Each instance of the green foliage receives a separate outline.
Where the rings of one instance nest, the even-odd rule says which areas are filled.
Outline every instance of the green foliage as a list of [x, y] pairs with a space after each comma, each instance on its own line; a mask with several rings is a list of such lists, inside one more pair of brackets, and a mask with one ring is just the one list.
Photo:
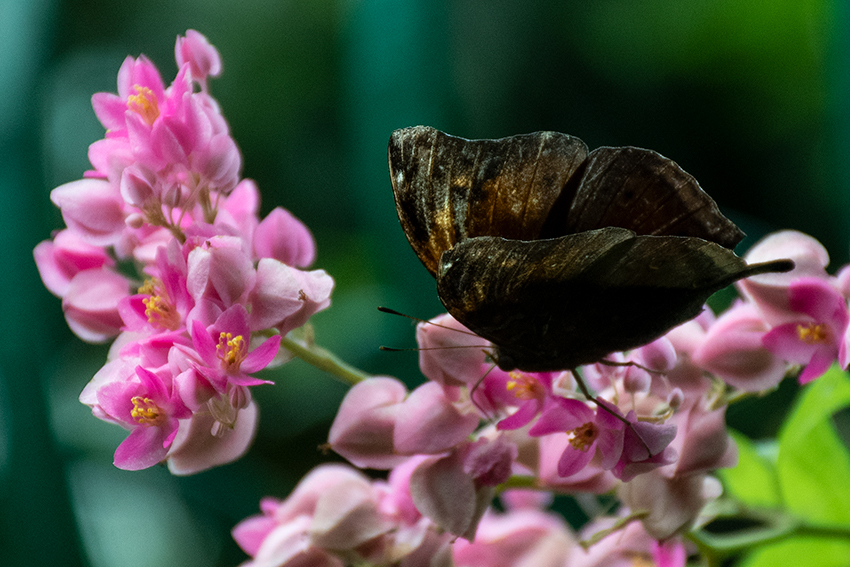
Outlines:
[[719, 472], [728, 496], [741, 505], [733, 511], [735, 516], [752, 520], [757, 526], [720, 536], [704, 534], [697, 539], [717, 553], [748, 552], [741, 565], [748, 567], [765, 567], [777, 565], [802, 565], [818, 567], [845, 565], [850, 554], [850, 454], [840, 438], [832, 421], [832, 414], [850, 405], [850, 375], [834, 368], [825, 375], [803, 389], [775, 444], [756, 444], [740, 434], [734, 435], [739, 448], [739, 463], [737, 467]]

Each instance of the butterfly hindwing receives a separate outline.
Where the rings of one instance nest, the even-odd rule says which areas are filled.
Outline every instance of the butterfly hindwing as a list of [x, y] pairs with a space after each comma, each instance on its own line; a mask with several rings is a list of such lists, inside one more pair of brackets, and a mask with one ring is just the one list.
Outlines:
[[496, 345], [499, 364], [531, 371], [557, 370], [597, 361], [610, 352], [626, 350], [651, 342], [673, 327], [698, 315], [708, 297], [738, 279], [762, 271], [765, 267], [749, 266], [731, 251], [715, 243], [696, 238], [639, 236], [626, 229], [610, 227], [551, 239], [523, 241], [484, 237], [465, 240], [443, 255], [437, 278], [439, 296], [448, 311], [459, 321]]

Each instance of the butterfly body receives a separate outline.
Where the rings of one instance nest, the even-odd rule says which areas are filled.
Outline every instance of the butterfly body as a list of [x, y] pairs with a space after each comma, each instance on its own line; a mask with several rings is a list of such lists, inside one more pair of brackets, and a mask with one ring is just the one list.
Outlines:
[[698, 315], [709, 295], [743, 277], [769, 271], [785, 271], [794, 266], [788, 261], [750, 266], [730, 250], [744, 234], [720, 212], [713, 200], [677, 164], [652, 151], [635, 148], [600, 148], [590, 153], [578, 138], [549, 131], [496, 140], [471, 141], [452, 137], [425, 126], [395, 131], [389, 145], [390, 171], [400, 222], [416, 254], [437, 280], [438, 294], [447, 311], [468, 328], [493, 343], [498, 366], [533, 371], [568, 369], [600, 360], [611, 352], [634, 348], [656, 339], [673, 327]]

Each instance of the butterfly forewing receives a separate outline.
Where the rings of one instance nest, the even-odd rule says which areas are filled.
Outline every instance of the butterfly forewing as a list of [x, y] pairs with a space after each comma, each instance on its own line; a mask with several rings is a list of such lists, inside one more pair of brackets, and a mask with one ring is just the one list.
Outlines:
[[577, 188], [569, 202], [560, 201], [554, 208], [543, 232], [543, 237], [552, 237], [610, 226], [626, 228], [640, 235], [692, 236], [715, 242], [731, 250], [745, 235], [722, 214], [714, 201], [700, 187], [696, 180], [672, 161], [651, 150], [629, 147], [602, 147], [591, 152]]
[[436, 274], [441, 253], [467, 238], [488, 235], [527, 240], [537, 239], [555, 202], [568, 182], [582, 165], [587, 155], [587, 148], [578, 138], [553, 132], [541, 132], [494, 140], [469, 140], [447, 135], [430, 127], [418, 126], [395, 131], [391, 137], [388, 150], [390, 173], [400, 222], [416, 254], [432, 274]]

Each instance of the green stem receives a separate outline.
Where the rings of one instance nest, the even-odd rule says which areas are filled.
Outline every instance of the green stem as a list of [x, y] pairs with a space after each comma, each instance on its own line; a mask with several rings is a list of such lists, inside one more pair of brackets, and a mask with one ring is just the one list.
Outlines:
[[723, 514], [722, 517], [747, 519], [754, 520], [763, 526], [744, 530], [729, 534], [714, 534], [702, 529], [690, 532], [687, 537], [696, 544], [702, 555], [718, 561], [724, 558], [750, 550], [757, 546], [778, 542], [794, 536], [810, 536], [850, 540], [850, 526], [830, 525], [814, 525], [779, 510], [771, 509], [739, 508], [735, 513]]
[[353, 385], [367, 379], [370, 375], [359, 369], [346, 363], [329, 351], [312, 343], [307, 343], [296, 340], [288, 336], [282, 338], [281, 345], [299, 358], [319, 369], [325, 371], [349, 385]]

